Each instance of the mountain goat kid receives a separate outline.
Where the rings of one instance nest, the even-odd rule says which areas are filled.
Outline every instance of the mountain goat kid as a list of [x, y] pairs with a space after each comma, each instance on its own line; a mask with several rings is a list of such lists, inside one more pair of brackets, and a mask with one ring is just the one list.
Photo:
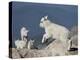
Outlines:
[[19, 40], [19, 39], [15, 41], [15, 45], [18, 50], [21, 49], [25, 48], [26, 46], [26, 41], [22, 40]]

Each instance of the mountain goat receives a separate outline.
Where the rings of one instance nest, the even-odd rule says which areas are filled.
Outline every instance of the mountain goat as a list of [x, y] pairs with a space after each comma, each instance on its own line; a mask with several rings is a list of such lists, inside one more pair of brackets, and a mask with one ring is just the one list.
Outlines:
[[26, 39], [28, 35], [29, 30], [28, 30], [24, 27], [22, 27], [20, 31], [21, 35], [21, 40], [26, 40]]
[[34, 41], [28, 39], [28, 34], [29, 30], [28, 30], [24, 27], [22, 27], [20, 31], [21, 35], [21, 40], [19, 40], [19, 39], [15, 41], [15, 45], [17, 48], [18, 49], [23, 49], [25, 46], [27, 49], [31, 49], [31, 45], [32, 46]]
[[49, 20], [46, 18], [49, 16], [46, 16], [42, 17], [42, 18], [40, 22], [40, 27], [45, 29], [45, 34], [43, 35], [42, 42], [43, 44], [49, 37], [50, 39], [50, 37], [54, 39], [59, 40], [62, 42], [64, 47], [67, 47], [68, 51], [70, 48], [70, 42], [71, 42], [68, 38], [68, 36], [70, 32], [68, 29], [63, 26], [53, 23]]
[[26, 40], [19, 40], [19, 39], [15, 41], [15, 45], [18, 50], [21, 49], [25, 48], [30, 49], [34, 48], [33, 47], [34, 40], [24, 41]]

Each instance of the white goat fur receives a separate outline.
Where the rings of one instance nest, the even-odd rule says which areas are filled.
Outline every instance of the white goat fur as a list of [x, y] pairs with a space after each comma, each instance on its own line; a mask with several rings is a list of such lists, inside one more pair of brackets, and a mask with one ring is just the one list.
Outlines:
[[31, 49], [33, 46], [34, 40], [29, 40], [27, 47], [29, 49]]
[[24, 37], [27, 37], [29, 30], [28, 30], [24, 27], [22, 27], [20, 31], [21, 35], [21, 40], [24, 40]]
[[26, 47], [26, 41], [22, 40], [16, 40], [15, 43], [15, 47], [16, 45], [17, 49], [24, 49], [22, 48]]
[[[45, 34], [43, 35], [42, 42], [43, 43], [46, 41], [44, 40], [50, 37], [54, 38], [52, 39], [60, 40], [63, 44], [63, 45], [67, 46], [64, 44], [70, 45], [70, 41], [68, 40], [68, 36], [70, 32], [68, 29], [63, 26], [53, 23], [49, 20], [48, 21], [47, 16], [46, 16], [42, 17], [42, 18], [40, 22], [40, 27], [44, 28], [45, 30]], [[68, 50], [70, 47], [71, 46], [68, 46]]]

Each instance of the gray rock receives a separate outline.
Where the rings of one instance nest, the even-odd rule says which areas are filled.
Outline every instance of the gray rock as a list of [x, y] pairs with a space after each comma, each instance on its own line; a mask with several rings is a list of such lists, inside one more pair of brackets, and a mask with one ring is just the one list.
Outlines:
[[33, 49], [35, 50], [29, 50], [28, 55], [27, 53], [25, 57], [29, 58], [34, 57], [42, 57], [46, 56], [46, 54], [44, 50], [37, 50]]
[[60, 56], [64, 55], [65, 55], [65, 54], [67, 50], [67, 49], [62, 43], [60, 40], [56, 40], [54, 41], [48, 45], [45, 49], [52, 52], [52, 56], [57, 55], [62, 55]]
[[60, 56], [61, 54], [61, 56], [66, 54], [66, 49], [63, 45], [59, 40], [55, 40], [57, 41], [54, 41], [48, 45], [45, 49], [37, 50], [38, 49], [29, 50], [25, 57], [25, 58], [28, 57], [26, 58], [37, 57], [43, 57], [56, 56]]
[[67, 52], [67, 48], [65, 47], [64, 46], [60, 40], [55, 40], [53, 41], [49, 44], [43, 49], [38, 50], [40, 49], [29, 49], [25, 48], [18, 50], [17, 50], [14, 48], [12, 48], [12, 58], [26, 58], [39, 57], [43, 57], [56, 56], [62, 56], [67, 55], [74, 54], [74, 52]]
[[18, 50], [19, 53], [22, 58], [25, 57], [25, 56], [28, 52], [29, 50], [27, 48], [23, 48], [23, 49]]
[[45, 50], [31, 50], [27, 53], [29, 54], [26, 54], [25, 58], [29, 58], [36, 57], [44, 57], [55, 56], [57, 54], [53, 55], [52, 52], [53, 51]]
[[18, 52], [15, 48], [10, 48], [11, 51], [10, 52], [11, 58], [16, 59], [17, 58], [21, 58], [21, 57]]

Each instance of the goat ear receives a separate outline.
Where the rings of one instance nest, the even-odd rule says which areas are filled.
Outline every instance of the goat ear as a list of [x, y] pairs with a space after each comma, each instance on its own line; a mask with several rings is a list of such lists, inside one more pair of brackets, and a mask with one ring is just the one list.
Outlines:
[[44, 19], [47, 19], [48, 17], [48, 15], [44, 16]]
[[41, 21], [44, 21], [44, 17], [43, 18], [42, 16]]

